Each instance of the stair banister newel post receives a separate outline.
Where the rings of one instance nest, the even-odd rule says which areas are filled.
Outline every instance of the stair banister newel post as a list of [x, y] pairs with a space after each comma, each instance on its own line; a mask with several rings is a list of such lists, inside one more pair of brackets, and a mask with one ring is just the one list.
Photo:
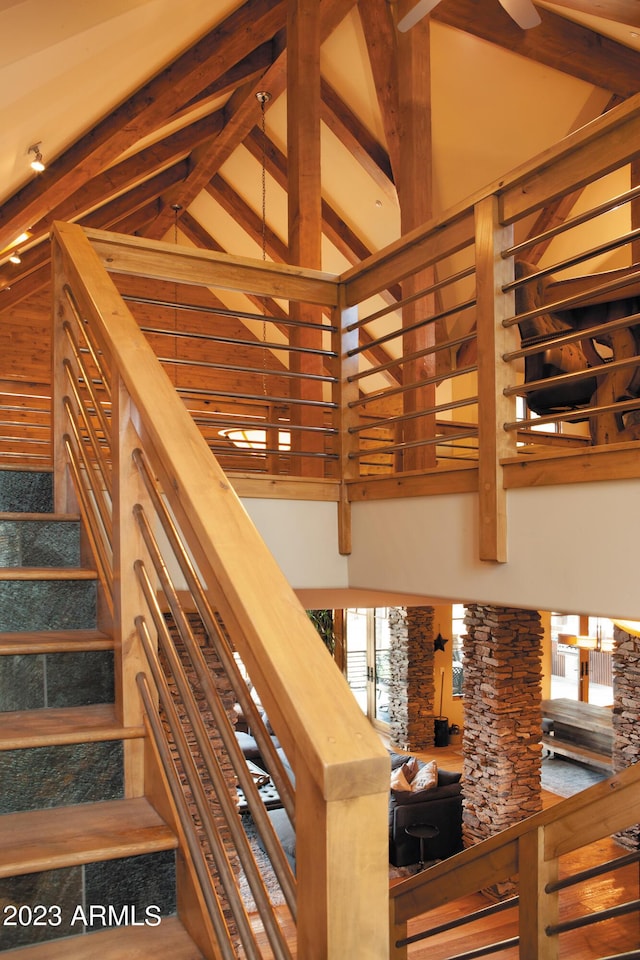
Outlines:
[[515, 419], [515, 399], [504, 395], [509, 368], [502, 358], [504, 354], [518, 345], [516, 327], [505, 328], [501, 321], [514, 314], [514, 293], [503, 293], [503, 286], [513, 280], [513, 258], [503, 259], [500, 252], [513, 244], [513, 227], [500, 224], [498, 198], [494, 195], [482, 199], [475, 207], [476, 229], [477, 333], [478, 357], [478, 405], [479, 469], [478, 486], [479, 514], [479, 555], [481, 560], [507, 562], [507, 520], [506, 493], [503, 482], [501, 459], [516, 455], [516, 434], [504, 431], [504, 423]]
[[63, 331], [68, 306], [63, 292], [67, 279], [63, 256], [58, 244], [54, 242], [52, 246], [53, 281], [52, 365], [52, 432], [54, 511], [61, 514], [78, 512], [78, 504], [65, 453], [64, 435], [66, 431], [66, 416], [64, 406], [64, 398], [67, 391], [64, 364], [65, 359], [69, 359], [69, 350], [68, 341]]

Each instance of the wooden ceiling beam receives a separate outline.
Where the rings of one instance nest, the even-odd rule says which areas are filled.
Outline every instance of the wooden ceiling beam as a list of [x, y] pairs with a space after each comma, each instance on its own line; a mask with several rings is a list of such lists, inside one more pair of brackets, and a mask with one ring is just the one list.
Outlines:
[[631, 96], [640, 90], [640, 53], [540, 7], [541, 24], [530, 30], [521, 30], [495, 0], [447, 0], [436, 7], [430, 15], [432, 19], [468, 33], [513, 52], [604, 89], [624, 98]]
[[632, 26], [640, 27], [640, 4], [635, 0], [552, 0], [560, 6], [593, 16], [600, 17]]
[[286, 22], [286, 0], [247, 0], [239, 8], [93, 128], [79, 141], [51, 163], [43, 173], [32, 180], [5, 202], [0, 212], [0, 249], [10, 245], [17, 236], [113, 162], [127, 150], [168, 120], [182, 105], [211, 83], [213, 78], [221, 76], [263, 42], [272, 38]]
[[398, 183], [400, 164], [400, 148], [398, 91], [395, 79], [398, 73], [397, 58], [397, 29], [394, 21], [392, 5], [386, 0], [362, 0], [358, 7], [361, 22], [364, 34], [386, 141], [386, 147], [389, 157], [394, 182]]
[[322, 120], [326, 125], [344, 145], [387, 197], [396, 203], [397, 197], [393, 182], [393, 175], [389, 158], [386, 151], [349, 107], [343, 101], [329, 83], [324, 78], [321, 83], [322, 106], [321, 111]]
[[[216, 174], [205, 188], [207, 192], [245, 231], [261, 249], [263, 240], [263, 226], [261, 217], [249, 206], [220, 174]], [[288, 263], [288, 247], [266, 223], [264, 229], [265, 251], [274, 262]]]

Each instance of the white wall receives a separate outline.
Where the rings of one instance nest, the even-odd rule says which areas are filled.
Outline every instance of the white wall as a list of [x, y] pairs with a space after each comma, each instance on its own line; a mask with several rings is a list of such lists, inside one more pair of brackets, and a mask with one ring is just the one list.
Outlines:
[[636, 560], [640, 547], [640, 482], [631, 480], [511, 490], [508, 495], [509, 561], [505, 564], [481, 563], [478, 558], [478, 523], [476, 495], [471, 494], [353, 503], [353, 553], [348, 559], [338, 553], [336, 503], [255, 499], [243, 499], [244, 505], [294, 589], [345, 588], [398, 593], [461, 602], [472, 601], [640, 620], [640, 588]]
[[350, 585], [425, 593], [436, 597], [634, 619], [640, 619], [640, 595], [636, 558], [640, 543], [640, 484], [634, 480], [511, 490], [508, 495], [508, 562], [504, 564], [481, 563], [478, 559], [478, 519], [475, 494], [358, 503], [353, 505], [353, 551], [349, 565]]

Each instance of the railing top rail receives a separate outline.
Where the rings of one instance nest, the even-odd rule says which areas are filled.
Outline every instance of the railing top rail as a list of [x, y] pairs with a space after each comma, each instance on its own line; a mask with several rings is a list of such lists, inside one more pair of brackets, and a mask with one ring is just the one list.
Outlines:
[[[357, 303], [374, 290], [382, 288], [383, 282], [402, 279], [427, 261], [429, 239], [438, 238], [437, 256], [444, 256], [442, 244], [447, 247], [446, 233], [454, 227], [466, 226], [469, 242], [473, 239], [473, 207], [483, 199], [495, 195], [501, 197], [502, 221], [508, 223], [544, 205], [570, 188], [575, 189], [632, 158], [637, 152], [638, 135], [640, 131], [640, 94], [637, 94], [563, 139], [557, 144], [450, 208], [442, 215], [428, 221], [341, 275], [339, 280], [346, 285], [348, 303]], [[621, 132], [616, 138], [617, 149], [608, 141], [605, 147], [603, 139], [614, 127], [627, 128], [629, 133]], [[411, 250], [421, 252], [416, 261]], [[561, 177], [557, 171], [561, 167], [564, 172]]]
[[159, 280], [211, 286], [249, 293], [312, 303], [331, 308], [336, 306], [338, 286], [336, 277], [331, 274], [301, 267], [279, 264], [194, 248], [176, 246], [170, 243], [87, 228], [85, 234], [108, 272], [147, 277]]
[[208, 587], [261, 694], [262, 701], [289, 757], [302, 759], [326, 801], [384, 793], [388, 788], [389, 758], [379, 739], [364, 717], [294, 593], [245, 512], [225, 474], [218, 465], [130, 313], [80, 226], [56, 223], [53, 236], [76, 288], [81, 309], [91, 314], [101, 328], [101, 336], [117, 364], [118, 373], [135, 406], [139, 435], [155, 454], [154, 466], [182, 526], [194, 532], [189, 545]]

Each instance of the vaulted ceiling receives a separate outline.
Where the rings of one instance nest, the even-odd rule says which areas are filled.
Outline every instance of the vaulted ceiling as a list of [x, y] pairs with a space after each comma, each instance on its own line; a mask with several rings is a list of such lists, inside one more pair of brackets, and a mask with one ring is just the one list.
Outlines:
[[[77, 0], [0, 0], [0, 98], [2, 125], [0, 153], [0, 316], [46, 304], [50, 272], [48, 232], [56, 219], [259, 257], [262, 253], [278, 262], [290, 259], [287, 231], [287, 0], [101, 0], [100, 4]], [[543, 23], [525, 32], [515, 25], [496, 0], [441, 0], [421, 28], [430, 48], [431, 155], [417, 157], [417, 171], [432, 190], [432, 211], [438, 213], [540, 152], [640, 88], [640, 3], [636, 0], [563, 0], [562, 4], [536, 1]], [[402, 228], [397, 187], [404, 140], [398, 100], [398, 16], [413, 0], [319, 0], [321, 47], [321, 120], [322, 268], [337, 272], [397, 238]], [[29, 147], [38, 143], [48, 166], [36, 175], [29, 168]], [[18, 247], [22, 263], [9, 262], [9, 252]], [[270, 96], [263, 108], [256, 95], [265, 90]]]

